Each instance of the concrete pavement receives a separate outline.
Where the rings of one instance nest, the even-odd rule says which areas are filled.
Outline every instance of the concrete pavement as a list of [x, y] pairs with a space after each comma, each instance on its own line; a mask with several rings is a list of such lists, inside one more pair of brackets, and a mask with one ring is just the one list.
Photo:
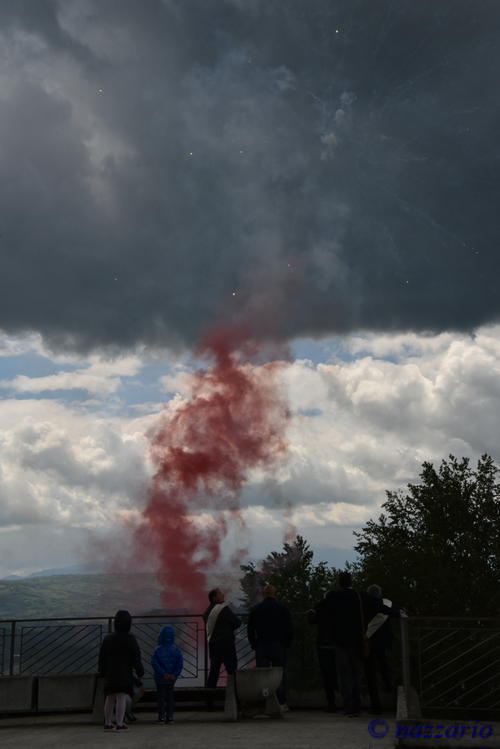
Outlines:
[[5, 748], [67, 749], [94, 748], [117, 746], [121, 749], [157, 749], [162, 746], [172, 749], [214, 749], [227, 747], [231, 749], [344, 749], [388, 749], [394, 747], [395, 719], [387, 719], [389, 729], [387, 738], [372, 738], [368, 732], [368, 724], [372, 717], [367, 715], [357, 718], [351, 718], [319, 711], [295, 711], [287, 713], [283, 719], [252, 718], [233, 723], [222, 721], [222, 713], [192, 712], [179, 711], [175, 717], [175, 724], [166, 725], [154, 723], [154, 713], [139, 714], [139, 720], [124, 733], [105, 732], [101, 727], [91, 723], [86, 715], [78, 715], [51, 717], [46, 716], [0, 719], [0, 747]]
[[[354, 718], [312, 710], [306, 711], [295, 710], [286, 714], [283, 719], [254, 718], [233, 722], [223, 722], [223, 712], [177, 711], [174, 725], [156, 724], [154, 712], [139, 713], [139, 720], [124, 733], [106, 732], [87, 715], [43, 716], [0, 718], [0, 749], [14, 747], [21, 749], [98, 749], [117, 745], [121, 749], [157, 749], [163, 746], [173, 749], [291, 749], [393, 749], [396, 745], [396, 722], [394, 717], [375, 718], [367, 714]], [[488, 721], [479, 721], [492, 725], [492, 736], [468, 736], [450, 740], [443, 737], [433, 741], [423, 736], [405, 739], [402, 747], [425, 746], [429, 749], [469, 749], [481, 746], [487, 749], [500, 749], [500, 723]], [[449, 726], [457, 721], [425, 720], [421, 723], [442, 723]], [[375, 735], [370, 735], [369, 726]], [[385, 732], [385, 736], [376, 738]]]

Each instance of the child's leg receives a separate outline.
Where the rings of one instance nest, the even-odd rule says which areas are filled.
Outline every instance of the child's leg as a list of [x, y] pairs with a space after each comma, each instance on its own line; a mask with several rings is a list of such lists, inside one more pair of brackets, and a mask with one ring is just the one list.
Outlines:
[[173, 685], [167, 685], [166, 694], [166, 720], [173, 720], [174, 708], [174, 689]]
[[105, 725], [112, 725], [113, 719], [113, 713], [115, 706], [116, 694], [111, 694], [106, 696], [104, 704], [104, 717]]
[[165, 720], [165, 711], [166, 689], [166, 685], [161, 683], [156, 682], [157, 690], [158, 712], [158, 719], [162, 721]]
[[116, 695], [116, 706], [115, 710], [116, 718], [116, 722], [117, 726], [123, 726], [127, 699], [127, 693], [120, 693]]

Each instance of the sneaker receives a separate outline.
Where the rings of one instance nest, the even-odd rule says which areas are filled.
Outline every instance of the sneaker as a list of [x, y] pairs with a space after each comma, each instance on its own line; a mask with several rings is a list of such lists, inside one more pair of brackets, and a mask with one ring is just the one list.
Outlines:
[[162, 716], [158, 716], [157, 721], [155, 722], [160, 723], [164, 723], [166, 719]]
[[280, 711], [283, 713], [289, 712], [290, 710], [289, 706], [285, 703], [281, 704], [280, 705]]
[[113, 730], [115, 726], [113, 725], [115, 724], [104, 724], [104, 730]]
[[125, 724], [121, 724], [123, 725], [116, 725], [114, 730], [117, 731], [129, 730], [129, 727]]

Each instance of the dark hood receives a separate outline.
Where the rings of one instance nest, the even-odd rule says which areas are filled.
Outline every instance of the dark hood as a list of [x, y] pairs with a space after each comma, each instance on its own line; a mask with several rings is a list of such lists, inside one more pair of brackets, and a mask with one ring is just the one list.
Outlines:
[[115, 632], [127, 633], [130, 631], [132, 619], [130, 613], [126, 610], [119, 610], [116, 614], [114, 620], [114, 628]]

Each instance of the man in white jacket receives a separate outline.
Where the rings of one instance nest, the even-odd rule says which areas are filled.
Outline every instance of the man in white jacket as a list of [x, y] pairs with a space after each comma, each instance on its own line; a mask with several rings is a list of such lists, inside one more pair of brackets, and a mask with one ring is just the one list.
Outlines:
[[210, 604], [203, 616], [206, 626], [210, 660], [210, 669], [207, 681], [207, 686], [214, 689], [217, 685], [221, 666], [224, 664], [227, 674], [233, 674], [237, 668], [237, 658], [234, 632], [241, 624], [241, 620], [234, 614], [225, 600], [224, 594], [220, 588], [213, 588], [208, 595]]

